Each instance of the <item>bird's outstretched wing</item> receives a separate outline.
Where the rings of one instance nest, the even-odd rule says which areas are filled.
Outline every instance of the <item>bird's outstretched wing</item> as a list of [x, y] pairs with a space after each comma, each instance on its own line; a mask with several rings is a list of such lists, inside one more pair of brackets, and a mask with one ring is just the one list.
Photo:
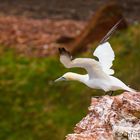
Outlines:
[[103, 71], [101, 66], [100, 66], [99, 62], [96, 61], [96, 60], [89, 58], [77, 58], [72, 60], [72, 58], [69, 52], [67, 51], [63, 48], [59, 48], [60, 56], [60, 61], [66, 68], [70, 68], [77, 67], [84, 68], [88, 73], [90, 79], [95, 78], [108, 78], [108, 77], [104, 71]]
[[122, 19], [118, 21], [109, 31], [105, 36], [100, 42], [100, 44], [96, 49], [93, 54], [95, 56], [99, 59], [99, 63], [100, 63], [104, 72], [110, 75], [113, 75], [114, 74], [114, 70], [112, 69], [111, 68], [112, 64], [113, 66], [113, 60], [115, 59], [115, 55], [113, 49], [111, 47], [110, 43], [108, 42], [107, 41], [117, 28], [119, 24], [122, 20]]
[[110, 44], [108, 43], [110, 42], [106, 42], [106, 43], [99, 45], [96, 49], [93, 54], [95, 56], [99, 59], [99, 63], [100, 63], [104, 72], [110, 75], [114, 74], [114, 70], [112, 69], [110, 69], [113, 64], [114, 63], [112, 63], [115, 58], [114, 51], [112, 49]]

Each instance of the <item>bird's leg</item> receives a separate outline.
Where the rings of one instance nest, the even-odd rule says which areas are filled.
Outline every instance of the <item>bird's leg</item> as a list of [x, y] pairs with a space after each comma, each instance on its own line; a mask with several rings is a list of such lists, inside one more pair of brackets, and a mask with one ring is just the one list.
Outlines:
[[114, 91], [110, 91], [112, 92], [107, 92], [108, 95], [111, 96], [113, 95]]
[[113, 95], [114, 91], [111, 91], [111, 97]]

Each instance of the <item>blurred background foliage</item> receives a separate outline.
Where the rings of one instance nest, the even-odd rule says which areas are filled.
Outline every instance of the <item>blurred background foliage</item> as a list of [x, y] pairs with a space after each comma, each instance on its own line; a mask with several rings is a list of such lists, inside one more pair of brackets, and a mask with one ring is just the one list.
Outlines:
[[[92, 96], [104, 93], [101, 91], [90, 89], [84, 85], [80, 83], [76, 82], [66, 82], [54, 83], [54, 80], [60, 76], [64, 73], [68, 71], [72, 71], [80, 73], [84, 73], [84, 71], [80, 69], [73, 69], [69, 70], [65, 69], [59, 61], [59, 57], [39, 58], [31, 58], [23, 55], [19, 55], [12, 49], [7, 49], [3, 46], [0, 46], [0, 113], [1, 111], [0, 120], [0, 139], [7, 140], [37, 140], [64, 139], [65, 135], [73, 131], [74, 125], [86, 114], [90, 101], [91, 96]], [[113, 67], [116, 71], [115, 76], [119, 77], [123, 81], [128, 84], [135, 89], [139, 89], [140, 80], [140, 53], [140, 43], [139, 39], [140, 33], [140, 25], [132, 25], [128, 30], [117, 33], [111, 40], [111, 43], [116, 55], [116, 59]], [[89, 51], [78, 56], [85, 57], [92, 57], [92, 53]], [[93, 49], [95, 48], [97, 44], [93, 44]]]
[[[65, 36], [75, 37], [85, 26], [89, 18], [95, 14], [95, 11], [104, 6], [104, 4], [109, 2], [109, 0], [100, 0], [96, 1], [90, 0], [85, 1], [81, 0], [73, 0], [69, 1], [61, 0], [52, 0], [48, 2], [48, 0], [12, 0], [5, 0], [0, 3], [0, 140], [63, 140], [68, 133], [72, 133], [75, 125], [78, 122], [87, 114], [91, 98], [97, 95], [104, 95], [104, 91], [91, 89], [81, 83], [75, 81], [71, 81], [54, 83], [54, 80], [69, 71], [80, 73], [82, 74], [87, 72], [85, 70], [76, 68], [71, 69], [67, 69], [60, 63], [59, 58], [60, 57], [53, 52], [57, 48], [57, 44], [55, 44], [56, 39]], [[122, 7], [122, 14], [129, 23], [131, 23], [129, 27], [123, 31], [119, 31], [111, 37], [110, 42], [114, 51], [115, 51], [116, 57], [113, 67], [115, 71], [115, 76], [119, 78], [129, 86], [139, 91], [140, 77], [140, 25], [139, 23], [140, 19], [139, 12], [140, 4], [139, 0], [125, 0], [127, 1], [119, 0], [117, 1]], [[89, 57], [94, 58], [92, 54], [94, 49], [98, 46], [98, 42], [95, 42], [86, 52], [77, 54], [76, 57]], [[123, 91], [117, 91], [115, 94], [121, 93]], [[105, 13], [108, 18], [108, 13]], [[107, 19], [103, 17], [102, 20]]]

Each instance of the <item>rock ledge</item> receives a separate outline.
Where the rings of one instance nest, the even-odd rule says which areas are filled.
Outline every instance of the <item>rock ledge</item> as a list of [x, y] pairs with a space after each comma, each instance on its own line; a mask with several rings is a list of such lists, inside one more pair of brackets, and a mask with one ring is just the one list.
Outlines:
[[91, 104], [89, 108], [88, 107], [89, 112], [86, 117], [85, 117], [77, 124], [76, 125], [74, 129], [74, 134], [69, 134], [66, 136], [66, 140], [120, 140], [124, 139], [133, 140], [140, 140], [140, 92], [135, 93], [125, 92], [123, 94], [116, 96], [111, 96], [113, 97], [108, 96], [104, 96], [98, 99], [94, 98], [91, 99]]

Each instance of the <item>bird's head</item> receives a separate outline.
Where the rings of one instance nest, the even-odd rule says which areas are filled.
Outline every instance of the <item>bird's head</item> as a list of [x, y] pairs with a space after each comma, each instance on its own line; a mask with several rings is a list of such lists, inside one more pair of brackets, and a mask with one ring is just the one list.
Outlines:
[[77, 75], [71, 72], [68, 72], [66, 73], [62, 76], [54, 81], [56, 82], [61, 81], [74, 80], [75, 80], [76, 76]]

